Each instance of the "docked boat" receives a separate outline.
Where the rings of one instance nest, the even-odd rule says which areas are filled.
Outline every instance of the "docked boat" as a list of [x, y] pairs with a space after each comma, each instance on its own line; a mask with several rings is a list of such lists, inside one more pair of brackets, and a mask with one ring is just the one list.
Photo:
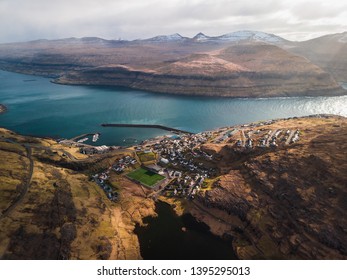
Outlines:
[[97, 133], [93, 135], [92, 141], [95, 142], [99, 139], [99, 134]]

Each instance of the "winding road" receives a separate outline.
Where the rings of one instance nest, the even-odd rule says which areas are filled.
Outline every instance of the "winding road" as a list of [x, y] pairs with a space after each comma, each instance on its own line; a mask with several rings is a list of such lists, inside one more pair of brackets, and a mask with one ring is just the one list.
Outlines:
[[[29, 164], [30, 162], [29, 169], [28, 178], [22, 183], [22, 187], [20, 192], [19, 194], [9, 207], [4, 210], [0, 216], [0, 219], [3, 218], [7, 217], [18, 205], [18, 204], [22, 202], [29, 189], [32, 179], [33, 172], [34, 168], [34, 162], [32, 158], [32, 149], [30, 145], [26, 144], [21, 145], [25, 147], [27, 155], [26, 157], [29, 159]], [[9, 140], [13, 143], [18, 144], [11, 140]]]

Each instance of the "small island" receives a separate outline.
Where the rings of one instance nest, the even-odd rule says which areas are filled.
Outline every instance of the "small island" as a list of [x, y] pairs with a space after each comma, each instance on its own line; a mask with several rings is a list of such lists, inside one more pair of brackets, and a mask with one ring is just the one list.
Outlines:
[[7, 111], [7, 107], [5, 105], [1, 104], [0, 105], [0, 114], [2, 114], [6, 112]]

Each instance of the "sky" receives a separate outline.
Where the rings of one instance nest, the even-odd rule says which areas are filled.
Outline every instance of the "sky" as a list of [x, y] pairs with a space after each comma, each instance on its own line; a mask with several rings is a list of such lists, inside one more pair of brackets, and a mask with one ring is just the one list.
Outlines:
[[318, 37], [322, 35], [347, 31], [347, 1], [343, 0], [203, 0], [53, 0], [0, 0], [0, 43], [26, 41], [40, 39], [53, 39], [75, 37], [99, 37], [107, 39], [121, 39], [128, 40], [149, 38], [158, 35], [178, 33], [183, 36], [192, 37], [200, 31], [209, 36], [216, 36], [241, 30], [256, 30], [275, 34], [290, 40], [300, 41]]

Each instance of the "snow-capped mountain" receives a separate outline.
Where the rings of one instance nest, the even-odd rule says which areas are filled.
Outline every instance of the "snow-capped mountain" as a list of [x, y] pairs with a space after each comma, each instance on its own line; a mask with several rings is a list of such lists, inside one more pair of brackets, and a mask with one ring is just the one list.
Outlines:
[[155, 37], [144, 40], [144, 41], [161, 42], [165, 42], [178, 41], [186, 39], [186, 38], [177, 33], [169, 35], [163, 35], [155, 36]]
[[208, 36], [207, 36], [201, 32], [199, 33], [192, 38], [193, 40], [201, 42], [208, 41], [212, 38]]
[[188, 41], [205, 43], [204, 42], [222, 43], [233, 42], [249, 41], [262, 42], [273, 44], [279, 43], [287, 41], [286, 40], [276, 35], [263, 32], [255, 31], [238, 31], [236, 32], [230, 33], [219, 36], [208, 36], [200, 32], [192, 38], [184, 37], [177, 33], [170, 35], [162, 35], [147, 39], [142, 41], [153, 42], [177, 42], [185, 40]]
[[215, 37], [213, 38], [220, 40], [231, 42], [246, 41], [244, 40], [253, 41], [257, 41], [271, 43], [276, 43], [283, 42], [286, 40], [282, 38], [273, 34], [265, 33], [266, 32], [252, 31], [236, 31], [238, 32], [229, 33], [221, 36]]

